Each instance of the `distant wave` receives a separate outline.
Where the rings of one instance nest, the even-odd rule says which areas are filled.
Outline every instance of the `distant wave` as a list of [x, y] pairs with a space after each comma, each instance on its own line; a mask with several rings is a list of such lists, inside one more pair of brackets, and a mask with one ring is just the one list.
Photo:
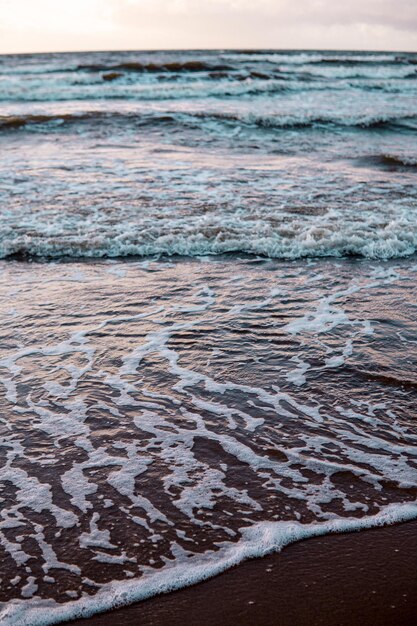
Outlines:
[[69, 114], [65, 115], [32, 114], [25, 115], [20, 115], [0, 116], [0, 130], [18, 129], [28, 125], [35, 125], [44, 124], [55, 121], [61, 122], [78, 119], [82, 119], [83, 116], [79, 115], [77, 116]]
[[241, 57], [248, 57], [249, 60], [256, 60], [263, 61], [267, 60], [297, 65], [302, 64], [318, 64], [322, 63], [347, 64], [376, 64], [381, 65], [409, 63], [416, 63], [416, 57], [415, 53], [384, 53], [336, 52], [314, 51], [285, 51], [270, 50], [242, 50], [226, 51], [226, 58]]
[[[0, 74], [47, 74], [83, 71], [95, 72], [120, 70], [136, 72], [188, 72], [211, 71], [215, 68], [222, 69], [238, 69], [242, 63], [267, 63], [291, 65], [337, 65], [344, 66], [413, 65], [417, 64], [417, 55], [412, 53], [334, 53], [316, 51], [306, 52], [288, 52], [272, 50], [226, 50], [220, 53], [216, 51], [204, 53], [193, 52], [187, 53], [182, 52], [172, 53], [171, 60], [165, 53], [132, 53], [128, 55], [120, 53], [121, 59], [113, 62], [106, 53], [85, 53], [86, 61], [81, 63], [74, 59], [74, 54], [44, 55], [3, 55], [0, 60]], [[162, 62], [161, 55], [166, 57]], [[141, 60], [144, 55], [147, 60]], [[149, 60], [155, 57], [155, 61]]]
[[366, 156], [356, 159], [356, 163], [361, 166], [372, 166], [391, 169], [391, 168], [398, 169], [406, 169], [417, 170], [417, 158], [387, 154], [379, 154], [373, 155]]
[[42, 77], [46, 80], [52, 80], [55, 74], [72, 80], [77, 76], [91, 75], [105, 80], [114, 80], [123, 76], [131, 77], [136, 74], [139, 81], [141, 75], [166, 75], [166, 79], [171, 79], [203, 74], [205, 78], [219, 78], [219, 74], [239, 79], [239, 75], [269, 79], [276, 78], [278, 74], [287, 75], [300, 82], [328, 77], [336, 80], [340, 78], [370, 78], [375, 77], [399, 79], [416, 77], [417, 55], [382, 54], [332, 55], [321, 53], [308, 53], [288, 54], [269, 51], [236, 51], [215, 55], [207, 53], [201, 58], [187, 58], [182, 55], [163, 58], [155, 57], [154, 61], [150, 60], [148, 55], [144, 58], [110, 58], [100, 55], [86, 55], [85, 62], [80, 62], [70, 55], [61, 55], [59, 59], [47, 55], [43, 60], [41, 54], [38, 63], [28, 62], [23, 58], [8, 62], [8, 57], [0, 58], [0, 75], [16, 77], [21, 76]]
[[320, 59], [313, 59], [309, 62], [312, 64], [347, 65], [347, 66], [368, 65], [388, 65], [411, 64], [415, 63], [414, 59], [396, 55], [391, 57], [369, 56], [368, 57], [364, 56], [348, 57], [344, 56], [324, 57]]
[[381, 65], [377, 67], [358, 64], [351, 67], [311, 60], [304, 64], [289, 65], [285, 63], [268, 62], [238, 63], [215, 62], [191, 61], [164, 63], [149, 63], [131, 62], [109, 63], [106, 58], [102, 63], [55, 67], [48, 66], [43, 73], [40, 67], [18, 69], [15, 73], [0, 67], [0, 103], [24, 102], [28, 103], [105, 100], [150, 101], [205, 98], [216, 99], [233, 97], [262, 96], [307, 92], [311, 93], [331, 90], [335, 93], [342, 91], [367, 91], [416, 93], [417, 89], [417, 71], [415, 65], [403, 64], [399, 67]]
[[[239, 78], [240, 73], [242, 79], [253, 77], [268, 80], [276, 78], [280, 75], [290, 77], [294, 80], [301, 81], [320, 79], [327, 76], [320, 71], [319, 66], [329, 66], [332, 70], [331, 78], [361, 78], [365, 80], [374, 76], [376, 62], [350, 61], [342, 61], [323, 59], [319, 61], [310, 60], [298, 70], [286, 71], [286, 63], [276, 66], [265, 65], [260, 68], [256, 66], [242, 66], [196, 61], [164, 63], [166, 64], [130, 62], [115, 64], [105, 64], [79, 65], [75, 71], [86, 71], [96, 73], [101, 73], [104, 80], [108, 77], [120, 78], [126, 73], [172, 74], [203, 73], [209, 77], [216, 79], [224, 77]], [[402, 64], [401, 72], [396, 66], [389, 70], [385, 69], [384, 78], [395, 78], [404, 79], [417, 77], [417, 72], [414, 66], [409, 67], [408, 64]], [[394, 62], [382, 65], [394, 66], [399, 65]], [[341, 71], [336, 71], [339, 66]], [[368, 69], [367, 65], [372, 65]]]
[[59, 125], [79, 123], [85, 121], [91, 121], [116, 120], [120, 119], [129, 120], [134, 120], [136, 124], [142, 125], [151, 124], [161, 124], [175, 122], [175, 115], [168, 115], [152, 114], [139, 116], [133, 113], [110, 113], [103, 111], [88, 111], [79, 113], [35, 114], [0, 116], [0, 130], [13, 130], [28, 126], [35, 126], [49, 124], [54, 124]]
[[196, 60], [190, 60], [183, 62], [153, 63], [143, 63], [134, 61], [124, 62], [116, 64], [82, 64], [77, 66], [76, 70], [96, 72], [102, 72], [123, 71], [159, 73], [164, 72], [172, 73], [189, 72], [194, 72], [227, 71], [233, 69], [230, 65], [215, 63], [213, 64]]
[[[4, 85], [0, 95], [0, 102], [25, 102], [38, 103], [49, 102], [118, 100], [133, 101], [151, 101], [205, 98], [222, 98], [255, 95], [271, 95], [288, 91], [300, 91], [300, 85], [279, 75], [268, 78], [262, 78], [259, 74], [253, 73], [249, 76], [221, 77], [208, 76], [199, 81], [176, 83], [166, 82], [150, 83], [128, 83], [115, 71], [99, 77], [100, 82], [85, 83], [75, 82], [65, 85], [49, 84], [39, 79], [39, 84], [30, 92], [24, 88], [16, 89], [15, 84]], [[318, 81], [313, 84], [307, 83], [303, 88], [309, 90], [314, 89], [319, 90], [327, 87]]]
[[402, 127], [408, 127], [417, 121], [417, 112], [404, 115], [380, 116], [348, 116], [344, 117], [340, 116], [290, 115], [261, 115], [251, 114], [239, 116], [233, 114], [223, 113], [194, 114], [196, 117], [211, 118], [228, 121], [251, 124], [263, 128], [291, 129], [329, 126], [336, 127], [334, 126], [367, 129], [376, 129]]
[[116, 100], [136, 102], [171, 100], [220, 99], [254, 96], [273, 96], [279, 94], [319, 94], [330, 89], [335, 93], [353, 91], [410, 94], [417, 91], [417, 73], [410, 79], [395, 78], [391, 77], [375, 79], [351, 76], [329, 83], [329, 79], [324, 76], [313, 77], [309, 75], [295, 77], [281, 72], [268, 76], [259, 72], [230, 76], [213, 76], [223, 72], [215, 72], [198, 80], [178, 82], [174, 81], [160, 81], [153, 83], [139, 82], [131, 83], [117, 72], [110, 72], [99, 76], [95, 82], [74, 81], [67, 84], [51, 84], [38, 77], [38, 83], [30, 90], [23, 86], [16, 87], [13, 83], [3, 84], [0, 93], [0, 103], [33, 103], [97, 101], [98, 102]]
[[[85, 111], [86, 112], [47, 114], [31, 114], [4, 116], [0, 116], [0, 130], [11, 130], [47, 124], [63, 125], [95, 120], [120, 123], [129, 122], [140, 126], [170, 124], [179, 126], [214, 121], [259, 127], [265, 129], [301, 129], [331, 127], [369, 129], [417, 129], [417, 112], [398, 116], [360, 116], [356, 117], [300, 115], [267, 115], [245, 114], [239, 115], [223, 112], [174, 112], [165, 114], [157, 113], [138, 114], [134, 112], [110, 112], [97, 110]], [[388, 165], [388, 160], [396, 157], [384, 157]]]
[[98, 63], [70, 64], [58, 66], [54, 66], [48, 65], [44, 67], [41, 65], [37, 67], [26, 67], [22, 69], [11, 69], [8, 67], [0, 68], [0, 74], [46, 74], [84, 72], [112, 72], [117, 71], [145, 73], [178, 73], [197, 72], [228, 71], [234, 69], [231, 65], [220, 63], [211, 63], [198, 60], [183, 61], [185, 62], [148, 63], [144, 63], [137, 61], [127, 61], [119, 63]]

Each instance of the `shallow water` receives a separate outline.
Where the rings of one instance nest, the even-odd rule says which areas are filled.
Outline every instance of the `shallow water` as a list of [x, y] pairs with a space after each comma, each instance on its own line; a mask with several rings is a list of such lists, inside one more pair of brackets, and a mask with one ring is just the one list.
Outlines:
[[[64, 603], [78, 599], [89, 609], [120, 601], [142, 597], [176, 583], [185, 566], [187, 582], [195, 581], [247, 556], [261, 553], [295, 538], [413, 516], [417, 511], [417, 449], [415, 351], [415, 260], [398, 262], [291, 262], [220, 258], [195, 260], [42, 264], [3, 262], [1, 267], [2, 347], [0, 378], [5, 394], [2, 415], [2, 560], [6, 577], [2, 590], [6, 623], [24, 623], [20, 610], [29, 610], [29, 623], [36, 623], [36, 607], [43, 608], [42, 598]], [[58, 605], [47, 603], [54, 620], [60, 615]], [[77, 613], [77, 607], [66, 604], [63, 617]], [[127, 589], [108, 584], [113, 581], [128, 581]]]
[[275, 550], [304, 537], [369, 527], [417, 517], [416, 331], [417, 207], [416, 184], [417, 56], [409, 54], [226, 52], [107, 53], [0, 57], [0, 429], [0, 498], [1, 617], [6, 625], [51, 624], [199, 581], [245, 559]]

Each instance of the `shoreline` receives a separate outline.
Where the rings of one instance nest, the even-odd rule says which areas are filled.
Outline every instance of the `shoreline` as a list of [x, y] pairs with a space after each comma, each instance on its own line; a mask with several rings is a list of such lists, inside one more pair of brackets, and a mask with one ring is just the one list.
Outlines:
[[282, 552], [244, 562], [209, 580], [166, 594], [159, 595], [144, 601], [88, 618], [65, 622], [66, 626], [110, 626], [115, 623], [121, 626], [131, 626], [138, 624], [142, 626], [233, 626], [342, 626], [363, 626], [375, 624], [379, 626], [416, 626], [417, 620], [417, 519], [395, 525], [369, 529], [356, 532], [328, 535], [306, 539], [287, 546]]

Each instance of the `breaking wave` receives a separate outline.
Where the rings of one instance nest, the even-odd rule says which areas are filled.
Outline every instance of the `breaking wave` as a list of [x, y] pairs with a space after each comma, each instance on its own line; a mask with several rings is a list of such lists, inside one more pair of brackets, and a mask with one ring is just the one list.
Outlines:
[[[283, 114], [259, 115], [254, 113], [240, 114], [213, 111], [199, 112], [146, 113], [131, 111], [118, 111], [88, 110], [71, 113], [32, 114], [14, 115], [0, 115], [0, 130], [10, 130], [47, 124], [74, 124], [86, 121], [128, 122], [140, 125], [159, 125], [167, 123], [184, 126], [201, 121], [201, 123], [213, 121], [242, 125], [254, 126], [264, 129], [301, 129], [329, 127], [352, 128], [375, 130], [382, 129], [417, 129], [417, 113], [378, 116], [372, 115], [349, 116], [337, 115], [319, 116], [301, 112], [287, 115]], [[394, 157], [384, 157], [388, 164], [387, 160]]]
[[48, 212], [31, 217], [27, 216], [3, 226], [0, 236], [0, 258], [12, 257], [17, 258], [39, 257], [50, 258], [68, 257], [75, 258], [86, 257], [91, 258], [141, 256], [187, 256], [192, 257], [241, 253], [272, 258], [295, 259], [309, 257], [337, 257], [356, 256], [374, 259], [385, 259], [410, 256], [417, 251], [417, 207], [389, 212], [382, 210], [378, 215], [367, 209], [360, 214], [332, 210], [321, 216], [313, 215], [292, 216], [288, 213], [263, 215], [245, 213], [234, 216], [222, 211], [222, 207], [210, 214], [196, 210], [189, 216], [152, 213], [148, 218], [135, 211], [122, 214], [117, 222], [117, 211], [111, 212], [97, 224], [94, 211], [90, 217]]

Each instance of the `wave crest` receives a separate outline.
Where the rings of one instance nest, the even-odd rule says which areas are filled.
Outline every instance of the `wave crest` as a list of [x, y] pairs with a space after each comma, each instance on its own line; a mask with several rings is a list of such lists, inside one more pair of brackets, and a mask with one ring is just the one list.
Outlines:
[[356, 256], [375, 259], [384, 259], [409, 256], [417, 252], [417, 208], [376, 212], [368, 210], [360, 214], [333, 209], [322, 215], [305, 214], [293, 215], [289, 213], [247, 214], [232, 217], [220, 208], [210, 214], [196, 211], [189, 216], [178, 216], [168, 213], [140, 216], [136, 212], [118, 219], [111, 211], [98, 225], [93, 216], [89, 219], [82, 216], [71, 221], [62, 213], [17, 217], [18, 223], [5, 225], [0, 233], [0, 258], [11, 257], [25, 258], [30, 257], [88, 257], [93, 258], [139, 256], [198, 256], [240, 253], [275, 258], [335, 257]]
[[[137, 113], [133, 111], [124, 111], [87, 110], [74, 113], [65, 113], [6, 115], [0, 116], [0, 130], [11, 130], [29, 126], [33, 126], [54, 123], [59, 125], [93, 120], [112, 122], [130, 121], [138, 125], [159, 125], [167, 122], [180, 126], [186, 126], [191, 122], [201, 121], [201, 123], [214, 121], [259, 127], [263, 129], [302, 129], [328, 127], [355, 128], [370, 130], [375, 129], [417, 129], [417, 114], [413, 112], [408, 114], [379, 116], [366, 115], [358, 116], [322, 116], [310, 115], [302, 112], [290, 115], [276, 114], [267, 115], [247, 114], [238, 114], [225, 112], [207, 111], [186, 112], [148, 113]], [[379, 158], [387, 160], [395, 158], [388, 155]]]

